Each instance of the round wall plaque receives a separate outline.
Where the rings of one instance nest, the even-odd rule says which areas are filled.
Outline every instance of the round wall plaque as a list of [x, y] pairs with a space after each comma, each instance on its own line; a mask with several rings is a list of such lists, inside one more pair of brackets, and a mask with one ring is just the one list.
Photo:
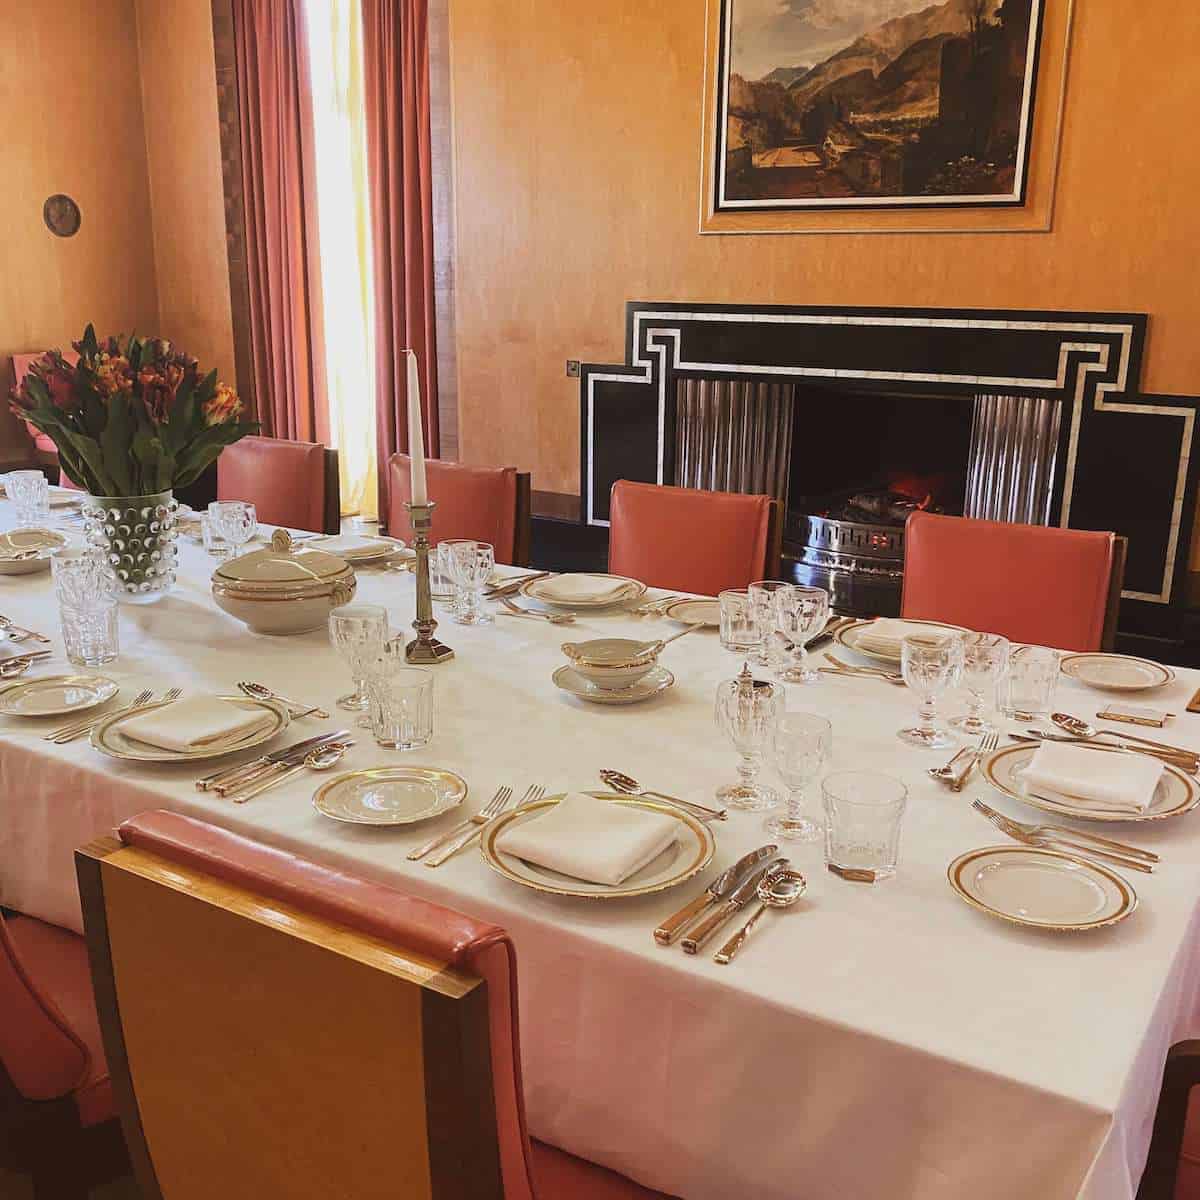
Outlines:
[[60, 237], [71, 237], [78, 231], [81, 221], [81, 214], [77, 203], [70, 197], [64, 194], [54, 194], [47, 198], [43, 207], [43, 218], [46, 225], [51, 232]]

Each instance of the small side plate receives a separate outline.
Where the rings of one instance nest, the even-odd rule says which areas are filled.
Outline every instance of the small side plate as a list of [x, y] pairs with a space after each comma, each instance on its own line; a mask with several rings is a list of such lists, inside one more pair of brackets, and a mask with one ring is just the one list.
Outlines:
[[1079, 653], [1064, 656], [1060, 665], [1062, 673], [1089, 686], [1106, 691], [1131, 692], [1155, 689], [1175, 680], [1174, 670], [1153, 661], [1130, 656], [1099, 653]]
[[98, 675], [53, 675], [20, 681], [0, 692], [0, 714], [24, 717], [39, 717], [60, 716], [85, 711], [102, 704], [117, 694], [119, 686], [114, 680]]
[[690, 598], [676, 601], [666, 607], [663, 613], [667, 618], [687, 624], [696, 624], [708, 627], [720, 627], [720, 604], [718, 600], [706, 598]]
[[455, 773], [437, 768], [403, 767], [386, 767], [361, 770], [345, 773], [323, 784], [314, 794], [312, 804], [317, 811], [332, 819], [353, 824], [380, 826], [406, 825], [433, 818], [461, 804], [468, 791], [467, 783]]
[[[44, 528], [24, 528], [0, 534], [0, 574], [15, 575], [34, 573], [48, 568], [50, 555], [67, 544], [67, 540], [62, 534]], [[37, 550], [37, 557], [16, 561], [6, 556], [28, 550]]]

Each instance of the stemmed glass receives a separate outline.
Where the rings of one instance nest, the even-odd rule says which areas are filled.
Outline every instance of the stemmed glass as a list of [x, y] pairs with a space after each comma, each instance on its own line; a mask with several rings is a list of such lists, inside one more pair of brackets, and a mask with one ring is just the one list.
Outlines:
[[755, 656], [755, 661], [764, 666], [770, 666], [777, 655], [777, 643], [773, 635], [775, 631], [775, 614], [774, 597], [779, 590], [792, 586], [782, 581], [755, 581], [747, 587], [750, 608], [759, 640], [759, 647]]
[[727, 784], [716, 790], [718, 799], [730, 806], [749, 811], [761, 811], [778, 806], [779, 798], [775, 790], [756, 781], [760, 770], [763, 751], [769, 742], [781, 708], [779, 689], [769, 682], [754, 680], [747, 663], [738, 677], [719, 684], [716, 695], [715, 716], [718, 727], [725, 733], [741, 757], [738, 769], [739, 781], [735, 784]]
[[349, 668], [354, 682], [354, 691], [338, 698], [337, 704], [340, 708], [352, 711], [366, 711], [370, 705], [366, 687], [366, 679], [370, 665], [380, 656], [388, 633], [388, 616], [384, 606], [362, 603], [353, 603], [333, 609], [329, 616], [330, 640]]
[[792, 645], [781, 655], [780, 678], [793, 683], [812, 683], [820, 680], [820, 675], [808, 665], [807, 643], [824, 629], [828, 620], [830, 604], [828, 592], [820, 588], [796, 585], [789, 585], [774, 592], [776, 630]]
[[994, 726], [984, 715], [989, 703], [995, 704], [998, 683], [1007, 667], [1010, 648], [1008, 640], [1001, 636], [984, 633], [971, 633], [963, 636], [964, 649], [962, 681], [970, 696], [967, 713], [950, 720], [952, 726], [972, 736], [982, 735], [991, 731]]
[[956, 633], [940, 635], [921, 632], [903, 637], [901, 664], [904, 681], [922, 700], [919, 725], [897, 731], [901, 740], [920, 747], [935, 749], [957, 745], [956, 741], [947, 731], [936, 724], [936, 704], [941, 695], [958, 683], [962, 673], [964, 649], [962, 636]]
[[805, 791], [818, 777], [831, 752], [832, 726], [826, 718], [807, 712], [785, 712], [780, 714], [772, 734], [770, 746], [773, 765], [788, 789], [786, 810], [783, 814], [769, 818], [766, 823], [767, 832], [782, 840], [815, 841], [821, 834], [822, 826], [804, 814]]
[[495, 561], [493, 545], [482, 542], [466, 540], [448, 542], [448, 564], [458, 592], [452, 619], [458, 624], [477, 625], [492, 623], [492, 613], [484, 606], [482, 592], [494, 569]]
[[227, 547], [225, 562], [240, 554], [241, 547], [253, 537], [257, 527], [257, 512], [254, 504], [239, 500], [211, 501], [207, 509], [212, 530], [223, 539]]

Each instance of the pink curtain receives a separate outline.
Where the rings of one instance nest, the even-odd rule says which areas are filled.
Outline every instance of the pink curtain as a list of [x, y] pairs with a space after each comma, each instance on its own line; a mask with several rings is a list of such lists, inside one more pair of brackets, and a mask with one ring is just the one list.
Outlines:
[[304, 16], [300, 0], [233, 0], [233, 5], [250, 301], [250, 340], [259, 419], [266, 435], [293, 440], [327, 442], [330, 438], [325, 380], [311, 97]]
[[408, 452], [406, 366], [403, 351], [409, 347], [417, 353], [427, 454], [439, 454], [435, 333], [428, 21], [426, 0], [363, 0], [364, 83], [373, 237], [378, 469], [381, 514], [388, 513], [388, 457], [397, 451]]

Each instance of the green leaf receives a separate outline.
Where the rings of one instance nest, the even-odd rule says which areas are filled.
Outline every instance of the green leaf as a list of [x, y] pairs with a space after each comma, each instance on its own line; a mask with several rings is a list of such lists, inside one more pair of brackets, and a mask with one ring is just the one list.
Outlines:
[[25, 376], [24, 384], [29, 394], [39, 408], [52, 407], [49, 390], [44, 381], [36, 375], [31, 372]]
[[129, 495], [140, 494], [134, 488], [131, 455], [131, 444], [135, 430], [134, 420], [130, 411], [129, 399], [119, 393], [111, 397], [108, 406], [108, 421], [100, 439], [100, 447], [103, 457], [104, 471], [119, 490], [112, 495]]
[[81, 343], [83, 350], [83, 356], [87, 358], [93, 358], [98, 351], [98, 344], [93, 324], [89, 323], [86, 328]]

